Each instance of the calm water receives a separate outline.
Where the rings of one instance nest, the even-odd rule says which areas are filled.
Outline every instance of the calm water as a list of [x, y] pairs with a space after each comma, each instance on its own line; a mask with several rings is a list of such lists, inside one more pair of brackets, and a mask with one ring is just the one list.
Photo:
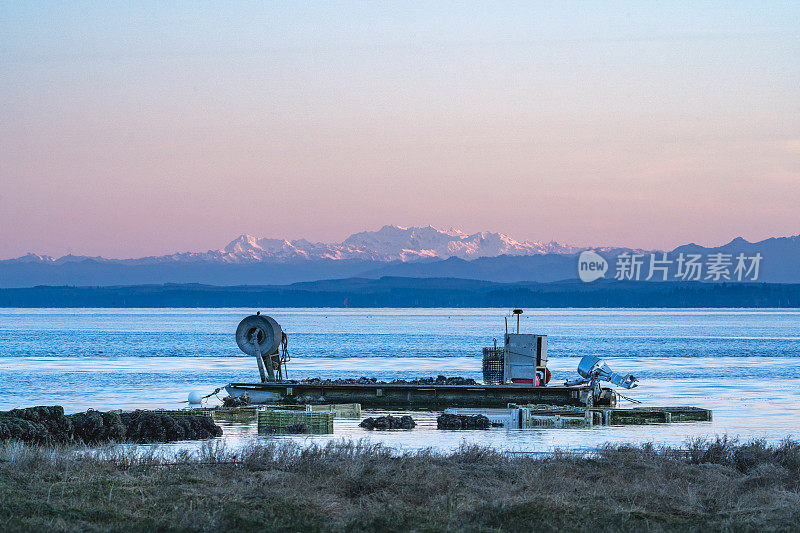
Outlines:
[[[649, 441], [679, 444], [693, 437], [711, 437], [718, 434], [773, 440], [800, 433], [800, 310], [625, 310], [547, 310], [528, 311], [522, 318], [522, 331], [549, 334], [549, 354], [554, 383], [577, 377], [575, 369], [581, 355], [596, 354], [606, 358], [614, 370], [634, 373], [642, 381], [639, 388], [624, 393], [650, 405], [692, 405], [714, 409], [714, 422], [641, 427], [599, 427], [588, 429], [495, 430], [480, 432], [445, 432], [435, 430], [435, 413], [413, 413], [419, 428], [409, 432], [370, 433], [357, 427], [357, 421], [336, 420], [334, 436], [305, 437], [307, 443], [336, 438], [371, 438], [401, 449], [431, 446], [449, 450], [466, 440], [518, 451], [545, 451], [554, 447], [589, 448], [604, 442]], [[95, 409], [179, 407], [190, 391], [209, 392], [230, 382], [258, 380], [255, 361], [238, 351], [232, 335], [240, 319], [253, 311], [249, 309], [0, 309], [0, 409], [46, 404], [61, 404], [69, 411]], [[480, 347], [491, 345], [494, 337], [502, 340], [504, 311], [493, 309], [263, 309], [264, 313], [275, 317], [289, 335], [290, 378], [374, 376], [383, 379], [423, 377], [440, 374], [480, 378]], [[256, 432], [252, 426], [225, 426], [226, 438], [233, 444], [247, 443]]]

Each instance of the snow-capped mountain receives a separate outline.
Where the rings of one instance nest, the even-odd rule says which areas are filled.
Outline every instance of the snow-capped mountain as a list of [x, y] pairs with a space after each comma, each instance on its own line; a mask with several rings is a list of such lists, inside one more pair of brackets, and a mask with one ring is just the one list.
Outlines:
[[468, 234], [456, 229], [441, 230], [432, 226], [422, 227], [404, 227], [387, 225], [376, 231], [364, 231], [351, 235], [339, 243], [311, 242], [305, 239], [289, 240], [240, 235], [223, 248], [204, 252], [183, 252], [163, 256], [121, 260], [111, 260], [94, 257], [66, 256], [60, 259], [32, 254], [21, 257], [18, 261], [53, 263], [73, 262], [82, 259], [121, 262], [128, 264], [141, 264], [187, 262], [253, 263], [267, 261], [285, 261], [302, 259], [315, 260], [325, 259], [338, 260], [353, 259], [373, 261], [414, 261], [424, 259], [446, 259], [452, 257], [467, 259], [505, 255], [521, 256], [526, 255], [577, 253], [581, 249], [552, 241], [546, 243], [527, 241], [518, 241], [502, 233], [483, 232]]
[[342, 245], [362, 250], [371, 250], [388, 260], [400, 259], [404, 261], [422, 258], [441, 258], [458, 257], [464, 259], [472, 259], [480, 257], [493, 257], [501, 255], [533, 255], [549, 253], [576, 253], [577, 248], [560, 244], [555, 242], [543, 243], [527, 241], [517, 241], [505, 234], [488, 232], [468, 234], [456, 229], [442, 230], [429, 226], [420, 228], [414, 227], [385, 226], [377, 231], [367, 231], [354, 234], [343, 241]]
[[[0, 261], [0, 289], [41, 286], [107, 286], [197, 283], [222, 286], [245, 285], [283, 285], [300, 282], [352, 278], [376, 279], [384, 276], [421, 279], [444, 278], [480, 280], [507, 283], [526, 281], [544, 283], [577, 278], [577, 254], [581, 249], [553, 242], [545, 243], [515, 240], [503, 234], [486, 232], [471, 234], [452, 229], [386, 226], [378, 230], [357, 233], [338, 243], [313, 243], [303, 239], [291, 240], [261, 238], [245, 235], [236, 238], [223, 248], [201, 252], [187, 252], [134, 259], [109, 259], [71, 255], [58, 258], [29, 254], [20, 258]], [[763, 259], [759, 281], [781, 283], [800, 283], [800, 236], [771, 238], [752, 243], [739, 237], [722, 246], [707, 247], [691, 244], [676, 248], [670, 253], [712, 254], [759, 253]], [[594, 247], [594, 251], [612, 256], [623, 252], [650, 253], [643, 250], [613, 247]], [[37, 305], [49, 305], [48, 297], [41, 297]], [[139, 300], [130, 300], [128, 304], [133, 305]]]
[[214, 250], [201, 254], [191, 254], [192, 258], [223, 261], [231, 263], [297, 259], [356, 259], [378, 261], [412, 261], [429, 258], [440, 259], [455, 257], [466, 259], [504, 255], [533, 255], [549, 253], [575, 253], [579, 249], [554, 242], [544, 243], [525, 241], [517, 241], [504, 234], [487, 232], [468, 234], [455, 229], [443, 230], [432, 227], [404, 227], [387, 225], [376, 231], [366, 231], [353, 234], [340, 243], [313, 243], [304, 239], [290, 241], [278, 239], [258, 238], [248, 235], [239, 236], [221, 250]]

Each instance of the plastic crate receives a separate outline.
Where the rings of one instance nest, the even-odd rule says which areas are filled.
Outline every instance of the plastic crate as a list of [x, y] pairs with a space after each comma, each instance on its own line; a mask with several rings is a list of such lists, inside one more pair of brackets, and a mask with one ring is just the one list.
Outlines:
[[333, 427], [334, 413], [329, 411], [328, 412], [269, 409], [265, 409], [258, 412], [258, 431], [264, 433], [287, 433], [287, 426], [297, 425], [302, 423], [306, 425], [309, 434], [328, 434], [333, 433]]
[[306, 411], [313, 412], [329, 412], [333, 413], [335, 418], [361, 419], [361, 404], [357, 403], [349, 403], [347, 404], [335, 404], [313, 405], [305, 405]]

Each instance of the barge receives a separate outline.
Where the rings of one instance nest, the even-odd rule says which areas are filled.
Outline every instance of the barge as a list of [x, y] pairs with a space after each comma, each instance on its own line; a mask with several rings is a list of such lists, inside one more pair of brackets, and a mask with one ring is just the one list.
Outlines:
[[585, 407], [591, 398], [592, 405], [616, 406], [616, 394], [612, 389], [602, 388], [596, 393], [590, 385], [560, 386], [536, 386], [525, 384], [426, 385], [385, 383], [363, 384], [327, 384], [277, 381], [257, 383], [231, 383], [224, 388], [231, 397], [239, 397], [246, 393], [252, 403], [295, 404], [319, 404], [358, 403], [367, 408], [402, 409], [442, 409], [452, 407], [505, 407], [509, 404], [543, 404], [565, 406]]
[[504, 407], [510, 404], [541, 404], [584, 407], [616, 405], [617, 396], [613, 389], [600, 387], [601, 379], [629, 389], [636, 386], [636, 378], [613, 373], [600, 359], [589, 357], [577, 369], [584, 379], [559, 386], [548, 386], [551, 376], [547, 366], [547, 335], [519, 333], [519, 318], [523, 311], [518, 309], [513, 311], [516, 318], [516, 332], [509, 332], [507, 318], [503, 345], [499, 347], [496, 338], [492, 347], [483, 348], [482, 370], [484, 383], [450, 384], [435, 382], [378, 382], [371, 380], [355, 383], [351, 380], [311, 381], [293, 381], [284, 379], [286, 363], [289, 359], [286, 335], [274, 319], [258, 313], [241, 320], [236, 332], [236, 341], [241, 350], [256, 359], [261, 380], [256, 383], [231, 383], [224, 388], [231, 397], [247, 396], [250, 402], [262, 404], [322, 404], [357, 403], [369, 408], [402, 409], [442, 409], [452, 407]]

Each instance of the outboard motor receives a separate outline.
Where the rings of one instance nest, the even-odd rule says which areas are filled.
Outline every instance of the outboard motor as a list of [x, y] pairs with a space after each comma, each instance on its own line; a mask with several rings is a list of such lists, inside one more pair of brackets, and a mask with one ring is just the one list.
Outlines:
[[638, 379], [631, 374], [623, 375], [612, 371], [606, 362], [598, 357], [594, 356], [584, 356], [579, 362], [577, 370], [580, 376], [585, 379], [567, 382], [565, 385], [577, 385], [589, 382], [607, 381], [630, 390], [638, 385]]

